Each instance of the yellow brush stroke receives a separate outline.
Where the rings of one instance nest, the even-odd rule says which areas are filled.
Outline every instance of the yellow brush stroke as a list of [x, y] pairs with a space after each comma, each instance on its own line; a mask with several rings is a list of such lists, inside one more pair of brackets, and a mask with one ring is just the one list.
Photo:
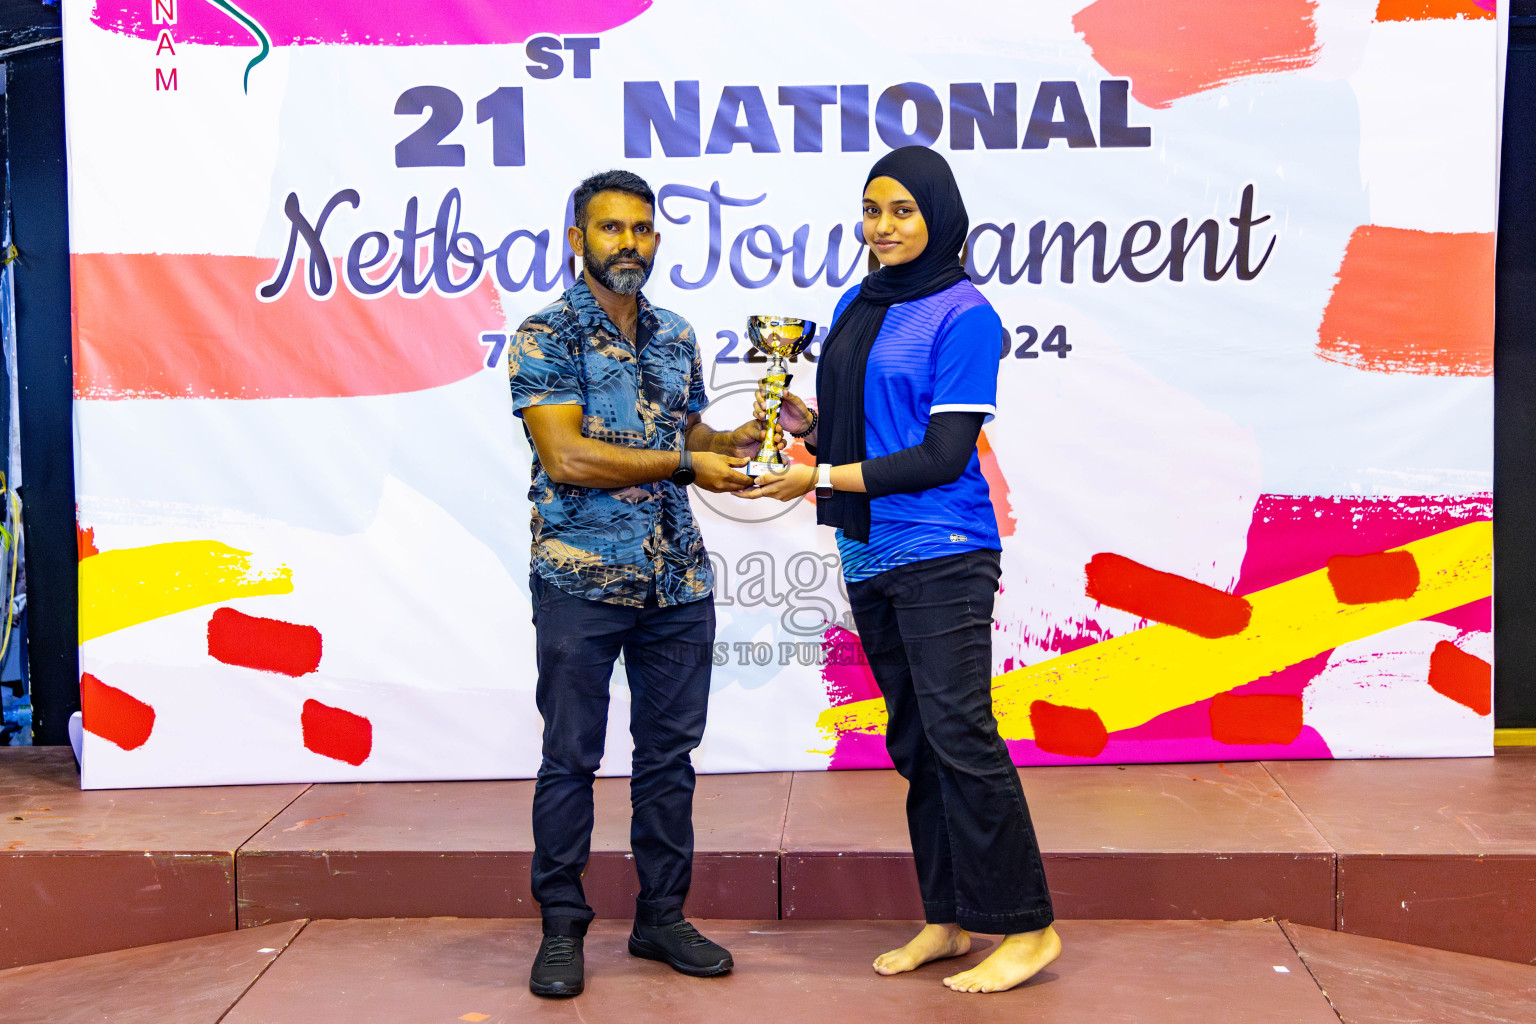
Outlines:
[[[1159, 715], [1211, 697], [1347, 643], [1487, 597], [1492, 593], [1492, 523], [1477, 521], [1394, 549], [1412, 552], [1420, 570], [1420, 587], [1411, 598], [1360, 605], [1340, 605], [1323, 569], [1248, 595], [1254, 611], [1249, 625], [1240, 635], [1210, 640], [1169, 625], [1157, 624], [993, 678], [994, 709], [1004, 739], [1033, 739], [1028, 707], [1035, 699], [1096, 711], [1109, 732], [1136, 727]], [[833, 707], [820, 715], [818, 724], [834, 736], [847, 732], [882, 733], [888, 720], [882, 698]]]
[[79, 630], [82, 642], [137, 624], [198, 607], [240, 597], [293, 593], [290, 569], [285, 566], [272, 570], [254, 570], [249, 553], [209, 539], [109, 550], [83, 559], [79, 564], [80, 600]]

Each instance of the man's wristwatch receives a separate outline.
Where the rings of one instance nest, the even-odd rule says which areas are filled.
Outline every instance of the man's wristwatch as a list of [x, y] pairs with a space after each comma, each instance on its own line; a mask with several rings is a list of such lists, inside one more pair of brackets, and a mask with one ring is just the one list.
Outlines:
[[817, 466], [817, 473], [815, 494], [818, 499], [827, 499], [833, 496], [834, 490], [831, 477], [832, 467], [831, 463], [822, 463]]
[[671, 482], [678, 486], [685, 487], [695, 482], [696, 474], [692, 464], [691, 452], [685, 447], [680, 450], [679, 466], [673, 471], [670, 477]]

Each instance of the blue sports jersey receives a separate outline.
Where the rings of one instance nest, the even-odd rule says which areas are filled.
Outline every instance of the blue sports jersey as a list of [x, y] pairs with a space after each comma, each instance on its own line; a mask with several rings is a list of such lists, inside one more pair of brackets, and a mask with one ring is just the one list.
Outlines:
[[[989, 421], [995, 413], [1001, 330], [1000, 317], [970, 281], [962, 281], [942, 291], [910, 302], [891, 305], [870, 352], [865, 379], [866, 458], [880, 457], [922, 443], [932, 413], [983, 412]], [[995, 516], [977, 453], [972, 454], [963, 474], [953, 483], [917, 492], [894, 494], [871, 499], [871, 539], [865, 545], [836, 533], [846, 581], [853, 583], [910, 562], [977, 550], [1002, 548]], [[858, 293], [857, 285], [842, 296], [834, 314], [834, 322]]]

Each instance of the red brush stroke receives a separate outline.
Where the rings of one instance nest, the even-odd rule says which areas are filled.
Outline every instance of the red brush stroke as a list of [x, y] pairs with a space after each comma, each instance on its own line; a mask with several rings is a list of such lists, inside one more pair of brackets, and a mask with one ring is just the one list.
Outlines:
[[1322, 358], [1368, 371], [1449, 376], [1488, 376], [1493, 370], [1495, 236], [1491, 233], [1439, 233], [1365, 225], [1353, 232], [1319, 328], [1317, 354]]
[[1339, 555], [1328, 560], [1327, 575], [1339, 603], [1356, 605], [1406, 599], [1413, 596], [1420, 583], [1419, 569], [1412, 553], [1407, 551], [1390, 551], [1357, 556]]
[[301, 716], [304, 746], [312, 752], [356, 766], [361, 765], [371, 755], [372, 741], [372, 727], [369, 719], [341, 709], [329, 706], [309, 698], [304, 703]]
[[94, 534], [94, 528], [82, 528], [77, 519], [77, 545], [78, 559], [81, 560], [100, 553], [95, 543]]
[[1245, 599], [1178, 575], [1158, 571], [1117, 554], [1101, 553], [1094, 556], [1085, 568], [1087, 578], [1086, 595], [1102, 604], [1177, 627], [1207, 638], [1216, 638], [1235, 635], [1247, 627], [1252, 613], [1251, 604]]
[[276, 261], [262, 258], [200, 255], [77, 254], [72, 257], [76, 324], [75, 391], [77, 399], [354, 397], [415, 392], [460, 381], [483, 368], [479, 333], [505, 324], [490, 277], [473, 289], [450, 299], [429, 290], [412, 299], [393, 292], [371, 299], [360, 299], [340, 283], [326, 300], [311, 299], [300, 280], [273, 302], [259, 301], [256, 288], [272, 277]]
[[[275, 46], [331, 44], [388, 46], [493, 44], [521, 42], [538, 33], [565, 35], [601, 32], [629, 22], [651, 7], [651, 0], [519, 0], [515, 2], [425, 3], [419, 0], [332, 0], [322, 3], [295, 3], [290, 0], [240, 0], [239, 6], [269, 34]], [[178, 21], [173, 27], [151, 23], [152, 0], [97, 0], [91, 21], [102, 29], [143, 39], [156, 39], [161, 29], [169, 27], [176, 42], [255, 48], [252, 33], [211, 4], [194, 0], [179, 0]]]
[[1343, 554], [1369, 554], [1395, 548], [1471, 522], [1491, 520], [1492, 495], [1451, 496], [1439, 495], [1374, 498], [1265, 494], [1257, 499], [1248, 533], [1246, 553], [1235, 593], [1248, 594], [1324, 568], [1331, 557]]
[[1492, 683], [1492, 667], [1487, 661], [1462, 651], [1449, 641], [1440, 641], [1432, 651], [1428, 681], [1429, 686], [1437, 692], [1469, 708], [1482, 717], [1491, 714]]
[[1113, 76], [1132, 79], [1132, 96], [1151, 108], [1168, 108], [1174, 100], [1219, 87], [1244, 76], [1299, 70], [1315, 63], [1319, 56], [1313, 0], [1173, 0], [1151, 4], [1144, 0], [1099, 0], [1075, 14], [1073, 24], [1092, 51], [1095, 60]]
[[84, 673], [81, 677], [82, 724], [84, 729], [127, 750], [137, 749], [147, 742], [153, 730], [156, 715], [153, 707], [122, 690], [104, 683], [90, 673]]
[[313, 626], [293, 624], [280, 620], [246, 615], [232, 608], [221, 607], [212, 614], [207, 627], [208, 654], [224, 663], [297, 677], [316, 671], [321, 660], [323, 643], [321, 632]]
[[1058, 705], [1042, 700], [1036, 700], [1031, 703], [1030, 717], [1035, 743], [1042, 751], [1071, 757], [1090, 758], [1101, 754], [1108, 741], [1108, 735], [1100, 716], [1092, 710]]
[[1216, 741], [1227, 744], [1289, 744], [1299, 736], [1303, 727], [1303, 700], [1298, 696], [1275, 694], [1260, 694], [1242, 695], [1223, 693], [1212, 698], [1209, 711], [1211, 735]]
[[1380, 0], [1375, 17], [1376, 22], [1427, 20], [1476, 19], [1491, 19], [1496, 17], [1494, 0]]
[[1016, 518], [1011, 506], [1009, 486], [984, 430], [978, 435], [978, 454], [981, 470], [988, 487], [999, 531], [1001, 537], [1013, 536], [1016, 526]]

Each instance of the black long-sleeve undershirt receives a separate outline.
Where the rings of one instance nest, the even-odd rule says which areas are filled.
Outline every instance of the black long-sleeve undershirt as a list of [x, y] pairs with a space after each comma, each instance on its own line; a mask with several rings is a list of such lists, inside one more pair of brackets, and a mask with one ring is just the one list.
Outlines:
[[940, 412], [931, 416], [922, 443], [862, 462], [862, 474], [866, 492], [872, 498], [898, 493], [916, 492], [952, 483], [962, 475], [974, 451], [985, 417], [981, 412]]

